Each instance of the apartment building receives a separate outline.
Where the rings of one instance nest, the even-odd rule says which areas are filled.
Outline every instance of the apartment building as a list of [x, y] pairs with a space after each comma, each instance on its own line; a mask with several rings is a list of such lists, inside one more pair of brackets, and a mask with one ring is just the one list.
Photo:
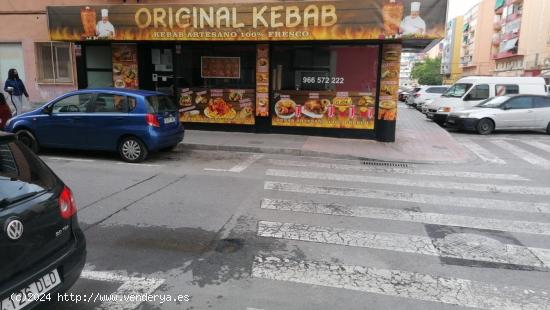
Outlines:
[[443, 84], [452, 84], [461, 77], [462, 69], [460, 61], [463, 24], [463, 17], [459, 16], [448, 22], [446, 30], [446, 36], [442, 43], [443, 44], [441, 66], [441, 74], [443, 77]]
[[415, 64], [423, 60], [425, 56], [423, 53], [403, 53], [401, 58], [400, 75], [400, 83], [399, 81], [400, 86], [408, 87], [417, 84], [416, 80], [412, 79], [411, 74], [412, 74], [412, 70]]
[[495, 0], [482, 0], [479, 4], [471, 8], [464, 16], [461, 56], [461, 62], [463, 71], [462, 76], [481, 75], [490, 75], [493, 73], [494, 63], [491, 51], [491, 41], [493, 33], [493, 24], [495, 12]]
[[550, 17], [550, 1], [544, 0], [496, 0], [494, 24], [493, 28], [494, 32], [492, 40], [492, 56], [495, 62], [494, 76], [545, 76], [550, 79]]

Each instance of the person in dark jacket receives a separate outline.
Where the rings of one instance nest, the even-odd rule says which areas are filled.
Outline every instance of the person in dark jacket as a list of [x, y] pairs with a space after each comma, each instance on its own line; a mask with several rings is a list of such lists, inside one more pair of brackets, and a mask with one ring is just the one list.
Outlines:
[[13, 68], [8, 71], [8, 78], [5, 83], [4, 87], [4, 91], [10, 94], [11, 99], [16, 109], [16, 114], [22, 113], [23, 107], [23, 94], [28, 100], [29, 96], [23, 82], [19, 77], [18, 73], [16, 69]]
[[7, 122], [12, 116], [11, 110], [6, 101], [4, 94], [0, 93], [0, 130], [4, 129]]

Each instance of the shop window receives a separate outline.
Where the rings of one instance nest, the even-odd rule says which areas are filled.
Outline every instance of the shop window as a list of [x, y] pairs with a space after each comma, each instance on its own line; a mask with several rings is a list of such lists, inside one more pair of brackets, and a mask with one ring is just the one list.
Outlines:
[[47, 42], [45, 43], [36, 43], [37, 66], [38, 78], [38, 83], [73, 83], [73, 77], [71, 47], [70, 43], [59, 43]]
[[[179, 118], [184, 122], [215, 123], [246, 125], [252, 125], [256, 122], [254, 118], [256, 97], [256, 58], [257, 48], [256, 44], [228, 45], [211, 45], [189, 46], [182, 48], [175, 63], [176, 67], [176, 84], [178, 88], [177, 99], [183, 115]], [[268, 79], [267, 74], [262, 74], [257, 77], [262, 77], [267, 83]], [[267, 66], [268, 57], [260, 60]], [[264, 90], [267, 92], [267, 85]]]
[[[326, 128], [374, 129], [374, 122], [378, 73], [378, 46], [362, 45], [312, 44], [310, 45], [280, 45], [272, 47], [271, 81], [272, 100], [271, 104], [272, 126], [288, 126]], [[391, 107], [393, 103], [392, 96], [397, 92], [399, 76], [399, 64], [383, 67], [381, 79], [387, 81], [380, 89], [381, 103]], [[399, 58], [389, 51], [386, 62], [393, 61], [397, 62]]]

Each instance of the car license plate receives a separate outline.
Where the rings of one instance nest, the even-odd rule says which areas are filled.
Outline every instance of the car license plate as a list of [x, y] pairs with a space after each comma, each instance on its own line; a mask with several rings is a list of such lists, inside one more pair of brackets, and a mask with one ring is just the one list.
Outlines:
[[61, 284], [60, 277], [57, 270], [53, 270], [40, 278], [31, 283], [26, 287], [18, 291], [12, 293], [6, 298], [0, 302], [0, 310], [17, 310], [22, 309], [36, 301], [39, 301], [44, 298], [44, 294]]
[[433, 118], [434, 114], [435, 113], [432, 113], [428, 112], [427, 115], [428, 118]]
[[448, 119], [447, 122], [453, 124], [455, 124], [457, 122], [453, 119]]
[[165, 117], [164, 120], [164, 124], [169, 124], [174, 123], [176, 122], [176, 118], [172, 116], [170, 117]]

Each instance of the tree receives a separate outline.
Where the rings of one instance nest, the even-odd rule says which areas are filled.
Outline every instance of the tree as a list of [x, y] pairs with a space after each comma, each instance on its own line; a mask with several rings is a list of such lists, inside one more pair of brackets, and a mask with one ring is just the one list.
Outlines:
[[441, 62], [441, 58], [437, 58], [433, 59], [428, 58], [423, 62], [416, 63], [413, 67], [411, 75], [413, 79], [416, 79], [420, 85], [441, 85], [443, 81], [442, 77], [440, 73]]

